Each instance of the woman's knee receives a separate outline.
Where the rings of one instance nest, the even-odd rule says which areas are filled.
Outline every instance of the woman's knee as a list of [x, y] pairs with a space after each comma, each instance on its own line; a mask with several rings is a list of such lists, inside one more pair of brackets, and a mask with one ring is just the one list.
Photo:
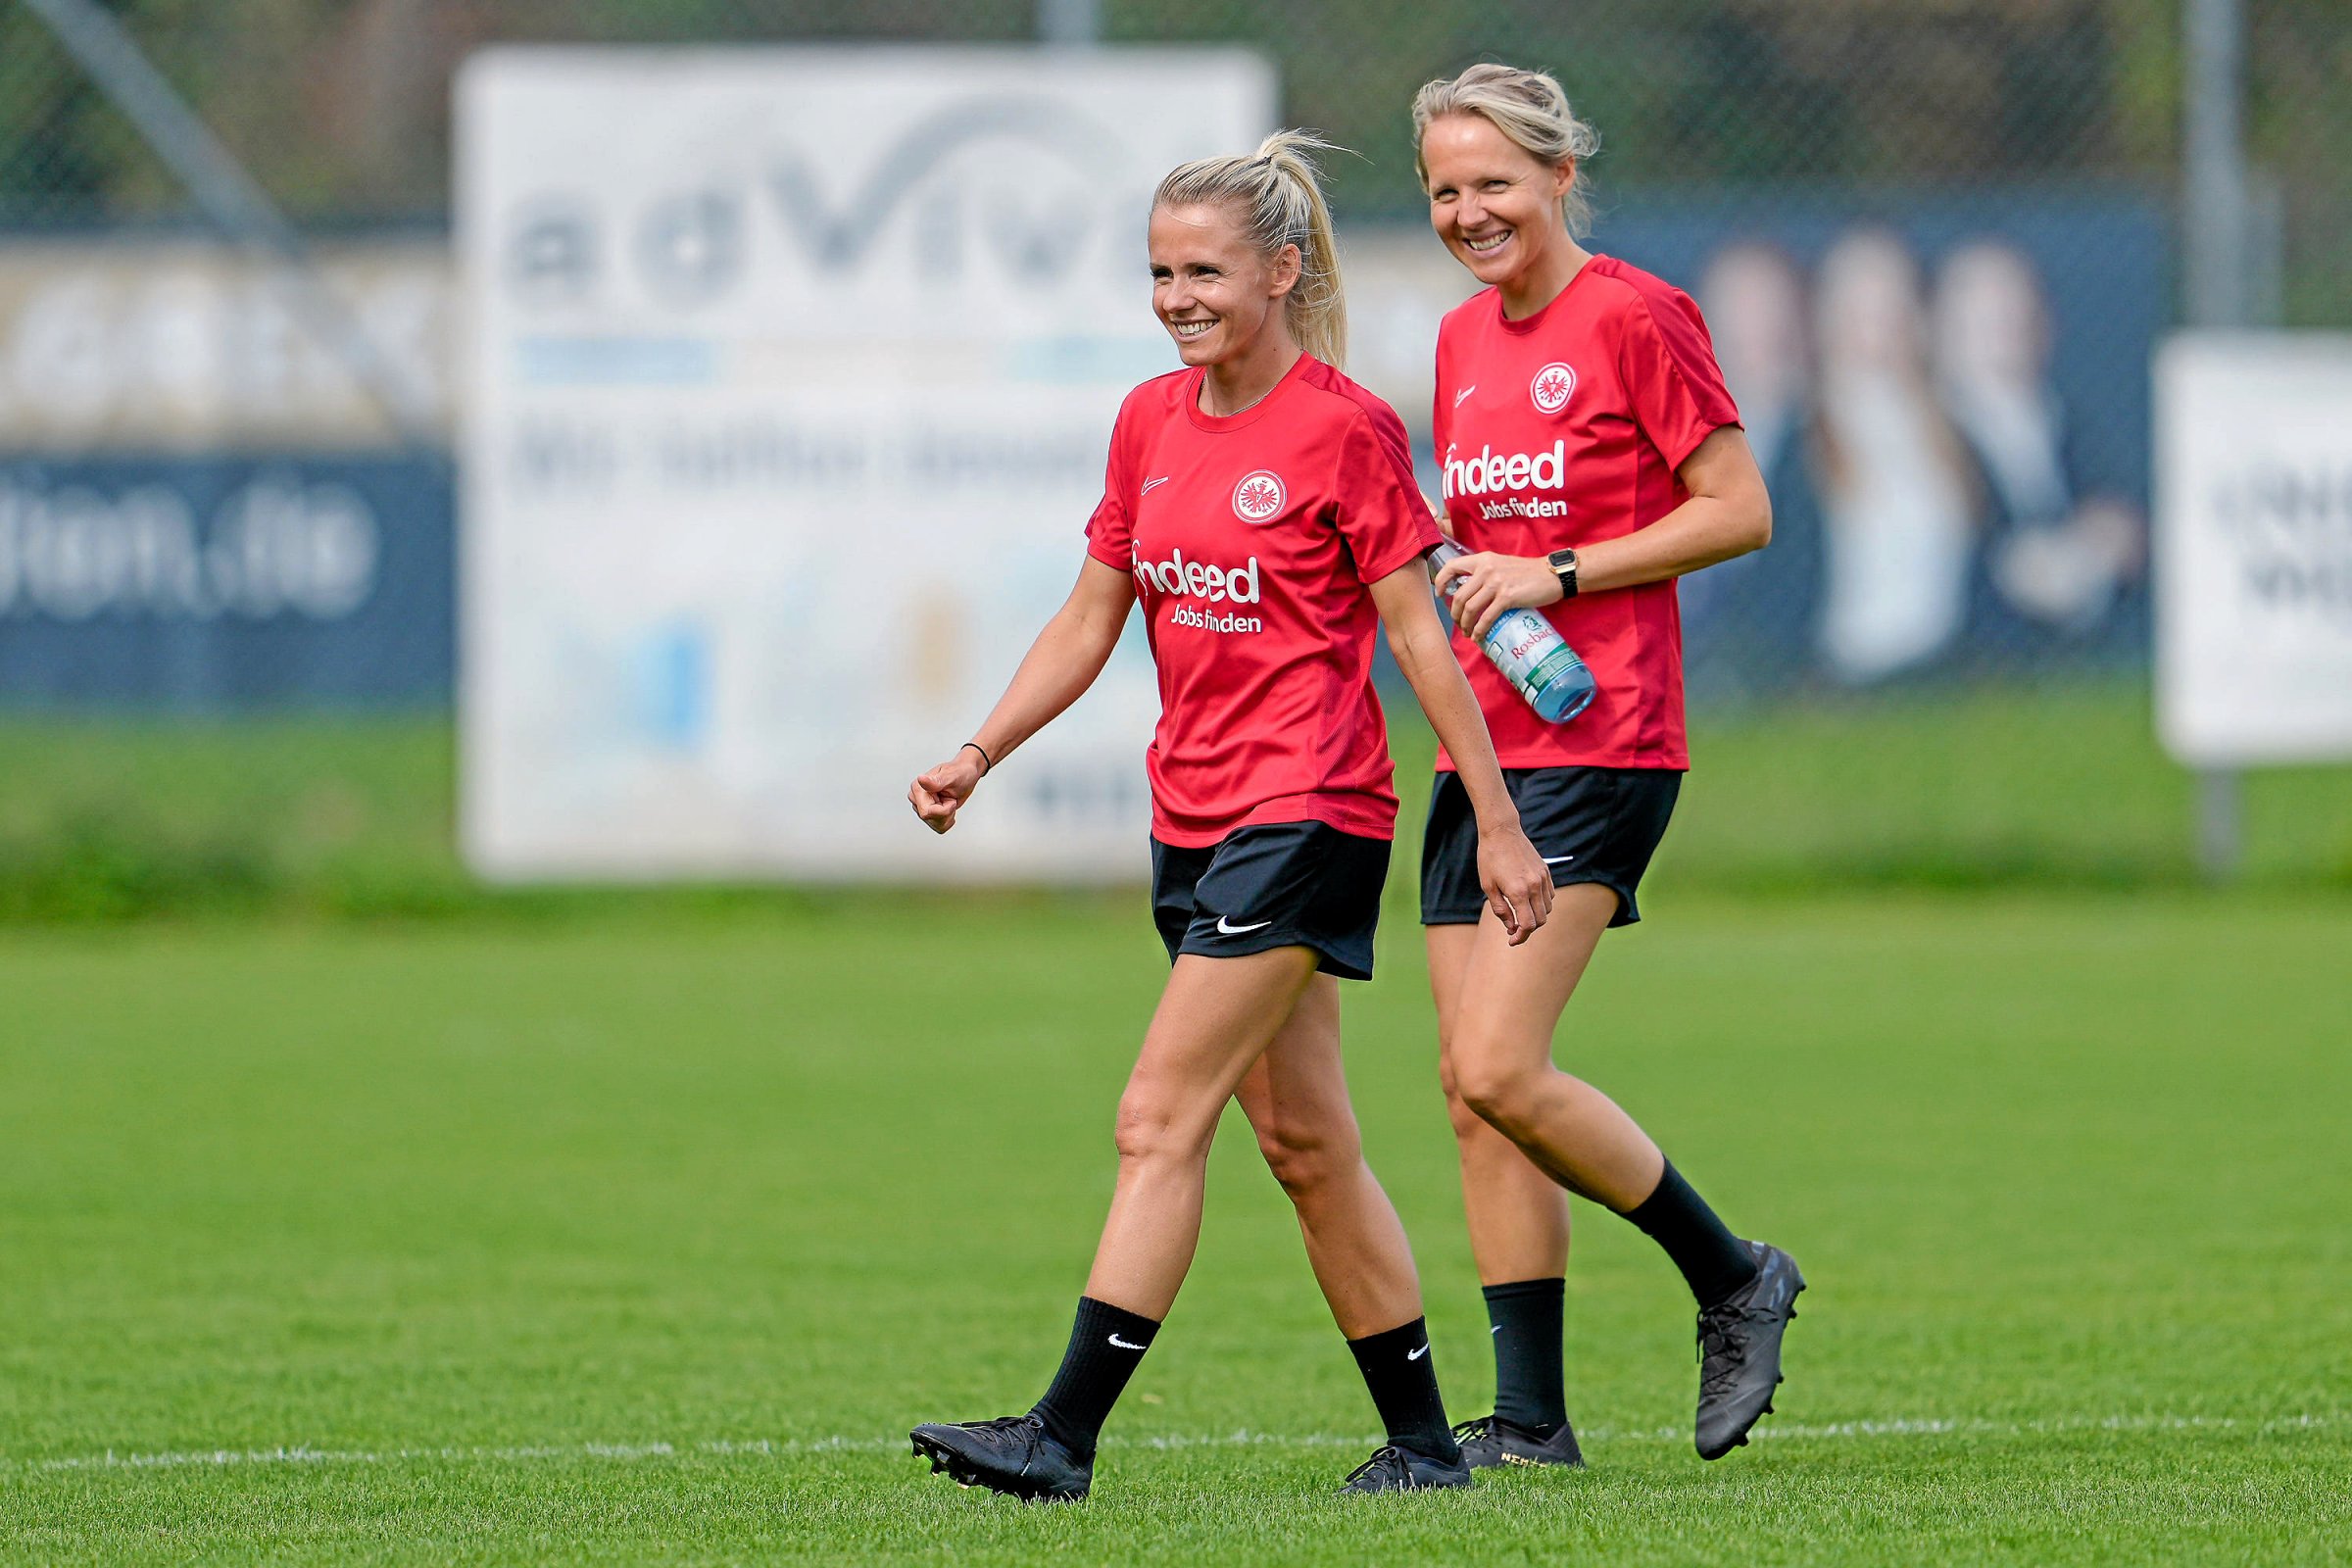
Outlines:
[[1296, 1117], [1272, 1117], [1255, 1127], [1258, 1146], [1268, 1167], [1280, 1185], [1295, 1198], [1313, 1193], [1350, 1174], [1363, 1161], [1359, 1134], [1351, 1116], [1329, 1122]]
[[1515, 1052], [1475, 1048], [1457, 1053], [1451, 1062], [1449, 1111], [1456, 1105], [1475, 1118], [1507, 1134], [1516, 1128], [1529, 1125], [1545, 1078], [1553, 1071], [1547, 1060]]
[[1214, 1132], [1215, 1116], [1204, 1117], [1166, 1094], [1131, 1086], [1119, 1102], [1114, 1125], [1114, 1144], [1121, 1163], [1205, 1159]]
[[1441, 1055], [1440, 1078], [1448, 1119], [1457, 1140], [1472, 1138], [1489, 1129], [1489, 1124], [1465, 1100], [1450, 1052]]

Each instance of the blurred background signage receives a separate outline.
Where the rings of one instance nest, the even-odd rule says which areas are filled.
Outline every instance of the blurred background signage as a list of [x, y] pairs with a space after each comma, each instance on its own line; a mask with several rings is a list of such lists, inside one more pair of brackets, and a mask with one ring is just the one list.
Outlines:
[[470, 864], [497, 877], [784, 873], [796, 876], [1130, 878], [1142, 870], [1147, 821], [1141, 760], [1158, 706], [1149, 662], [1134, 636], [1087, 700], [1023, 753], [947, 846], [910, 831], [906, 779], [968, 734], [1077, 574], [1112, 418], [1126, 389], [1175, 363], [1150, 308], [1142, 233], [1152, 188], [1179, 160], [1250, 147], [1274, 122], [1273, 74], [1242, 52], [1127, 50], [1091, 59], [1010, 50], [492, 51], [471, 61], [460, 82], [458, 245], [473, 331], [465, 368], [462, 727], [464, 839]]
[[2160, 567], [2157, 665], [2160, 730], [2173, 756], [2194, 766], [2217, 767], [2352, 759], [2352, 335], [2199, 332], [2171, 339], [2158, 363]]
[[[78, 238], [32, 234], [0, 243], [0, 691], [21, 701], [205, 711], [262, 706], [437, 706], [446, 702], [452, 674], [451, 505], [447, 466], [401, 446], [343, 363], [298, 323], [269, 267], [220, 244], [168, 235]], [[446, 419], [450, 289], [446, 246], [432, 235], [328, 241], [315, 253], [318, 277]]]

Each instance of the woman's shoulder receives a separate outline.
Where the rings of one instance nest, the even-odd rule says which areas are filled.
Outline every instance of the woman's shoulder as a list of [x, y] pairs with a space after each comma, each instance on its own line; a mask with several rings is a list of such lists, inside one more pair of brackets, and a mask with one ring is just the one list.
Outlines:
[[1404, 430], [1402, 419], [1386, 400], [1323, 361], [1314, 360], [1306, 367], [1300, 377], [1303, 387], [1318, 394], [1311, 406], [1342, 427], [1363, 420], [1381, 434]]
[[1442, 344], [1450, 336], [1490, 323], [1499, 313], [1499, 296], [1496, 288], [1490, 286], [1478, 291], [1446, 313], [1440, 320], [1439, 335]]
[[1124, 420], [1131, 413], [1142, 414], [1178, 409], [1197, 372], [1191, 367], [1180, 367], [1137, 384], [1123, 397], [1119, 416]]
[[1630, 317], [1671, 318], [1698, 321], [1699, 310], [1690, 295], [1678, 286], [1616, 257], [1594, 254], [1586, 269], [1593, 273], [1595, 304], [1603, 314]]

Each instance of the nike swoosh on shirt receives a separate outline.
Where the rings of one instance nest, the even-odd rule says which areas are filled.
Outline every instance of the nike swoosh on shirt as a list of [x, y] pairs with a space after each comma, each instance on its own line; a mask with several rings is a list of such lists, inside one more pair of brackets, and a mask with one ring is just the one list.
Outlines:
[[1151, 490], [1169, 481], [1171, 476], [1161, 476], [1147, 480], [1143, 484], [1139, 495], [1149, 494]]
[[1476, 387], [1474, 383], [1472, 386], [1464, 388], [1456, 393], [1453, 406], [1458, 409], [1465, 400], [1475, 392]]
[[1218, 920], [1217, 929], [1220, 934], [1231, 935], [1245, 934], [1268, 926], [1272, 923], [1270, 919], [1253, 923], [1249, 925], [1237, 926], [1231, 924], [1228, 917], [1220, 916]]
[[1544, 858], [1544, 864], [1555, 864], [1573, 860], [1576, 857], [1572, 854], [1558, 857]]
[[1408, 1360], [1416, 1361], [1428, 1353], [1429, 1346], [1426, 1342], [1421, 1348], [1408, 1353]]

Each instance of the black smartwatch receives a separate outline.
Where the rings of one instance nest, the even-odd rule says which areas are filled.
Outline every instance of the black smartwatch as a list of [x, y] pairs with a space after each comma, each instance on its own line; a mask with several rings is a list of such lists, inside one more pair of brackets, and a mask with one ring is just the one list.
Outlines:
[[1578, 561], [1576, 552], [1570, 547], [1550, 552], [1546, 559], [1549, 566], [1561, 583], [1563, 599], [1572, 599], [1578, 594]]

